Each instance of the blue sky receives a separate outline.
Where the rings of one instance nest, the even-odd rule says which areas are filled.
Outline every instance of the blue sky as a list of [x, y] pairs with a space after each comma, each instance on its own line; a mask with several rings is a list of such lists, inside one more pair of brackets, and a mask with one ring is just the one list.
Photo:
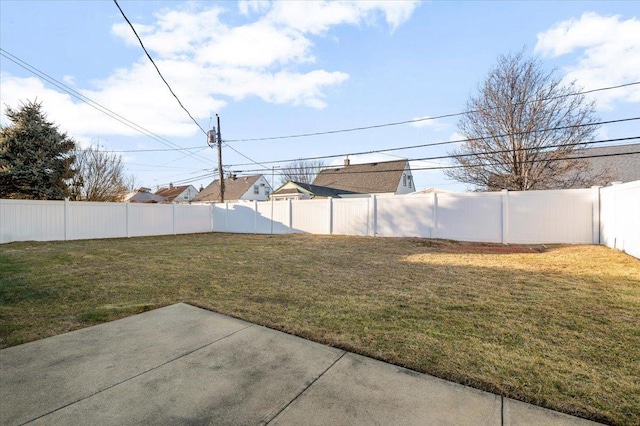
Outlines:
[[[468, 99], [501, 54], [523, 50], [540, 58], [544, 67], [557, 68], [558, 76], [576, 82], [587, 90], [640, 81], [640, 3], [631, 1], [423, 2], [271, 2], [265, 1], [215, 2], [119, 1], [171, 87], [202, 128], [208, 129], [217, 112], [221, 118], [222, 139], [229, 141], [223, 151], [224, 170], [251, 174], [261, 170], [270, 177], [272, 164], [256, 165], [264, 162], [382, 150], [456, 139], [456, 117], [360, 131], [299, 138], [236, 142], [232, 140], [311, 133], [382, 124], [462, 112]], [[1, 88], [0, 104], [15, 107], [23, 100], [40, 100], [49, 118], [83, 145], [98, 143], [107, 150], [122, 151], [128, 169], [143, 186], [153, 187], [185, 182], [207, 186], [217, 165], [217, 153], [206, 146], [206, 137], [181, 108], [161, 81], [113, 1], [0, 1], [0, 46], [5, 54], [20, 60], [160, 137], [164, 143], [130, 129], [0, 55]], [[638, 116], [640, 86], [598, 93], [598, 116], [605, 121]], [[353, 163], [446, 155], [456, 145], [448, 145], [350, 157]], [[432, 187], [462, 191], [469, 188], [445, 177], [440, 169], [414, 171], [417, 189]], [[603, 125], [599, 135], [604, 138], [638, 136], [638, 123]], [[413, 170], [448, 164], [440, 161], [411, 161]], [[131, 150], [164, 150], [177, 147], [198, 149], [135, 152]], [[342, 162], [342, 156], [325, 160], [327, 164]], [[2, 114], [2, 125], [9, 124]]]

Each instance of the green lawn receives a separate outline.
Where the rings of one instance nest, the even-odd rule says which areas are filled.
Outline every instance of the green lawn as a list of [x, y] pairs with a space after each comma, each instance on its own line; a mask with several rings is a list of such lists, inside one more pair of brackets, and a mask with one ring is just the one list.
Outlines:
[[38, 243], [32, 242], [0, 245], [0, 347], [12, 346], [181, 301], [499, 394], [603, 422], [630, 425], [640, 422], [640, 260], [601, 246], [508, 247], [457, 243], [437, 240], [296, 235], [280, 236], [200, 234], [194, 235], [123, 239]]

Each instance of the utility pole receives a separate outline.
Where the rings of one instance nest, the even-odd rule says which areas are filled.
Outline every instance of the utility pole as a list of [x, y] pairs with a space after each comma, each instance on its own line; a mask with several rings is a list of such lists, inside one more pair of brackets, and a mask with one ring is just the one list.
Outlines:
[[224, 175], [222, 167], [222, 143], [220, 127], [220, 119], [217, 113], [216, 115], [217, 119], [217, 134], [215, 127], [207, 132], [207, 141], [210, 146], [216, 145], [217, 140], [218, 160], [218, 167], [220, 186], [220, 191], [219, 202], [224, 202], [224, 192], [225, 188], [224, 179]]
[[217, 137], [218, 159], [218, 166], [220, 181], [220, 203], [224, 203], [224, 193], [225, 189], [224, 174], [222, 167], [222, 145], [220, 125], [220, 117], [216, 113], [217, 121]]

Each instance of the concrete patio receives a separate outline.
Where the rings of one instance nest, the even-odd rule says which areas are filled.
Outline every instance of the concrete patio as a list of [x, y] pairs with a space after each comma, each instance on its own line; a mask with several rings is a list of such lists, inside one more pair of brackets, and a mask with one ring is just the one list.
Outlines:
[[595, 423], [453, 383], [184, 304], [178, 304], [112, 322], [25, 344], [0, 351], [0, 425], [39, 424], [82, 424], [121, 425], [125, 424], [308, 425], [586, 425]]

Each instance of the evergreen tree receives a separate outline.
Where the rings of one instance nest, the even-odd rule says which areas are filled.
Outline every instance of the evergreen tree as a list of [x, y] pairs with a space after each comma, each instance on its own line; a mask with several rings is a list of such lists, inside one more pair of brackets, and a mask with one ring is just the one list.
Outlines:
[[72, 166], [74, 162], [73, 150], [75, 146], [74, 140], [58, 130], [58, 126], [46, 120], [46, 116], [42, 111], [41, 103], [29, 101], [16, 110], [7, 106], [5, 114], [11, 123], [7, 126], [0, 126], [0, 198], [37, 199], [63, 199], [71, 194], [68, 184], [75, 174]]

